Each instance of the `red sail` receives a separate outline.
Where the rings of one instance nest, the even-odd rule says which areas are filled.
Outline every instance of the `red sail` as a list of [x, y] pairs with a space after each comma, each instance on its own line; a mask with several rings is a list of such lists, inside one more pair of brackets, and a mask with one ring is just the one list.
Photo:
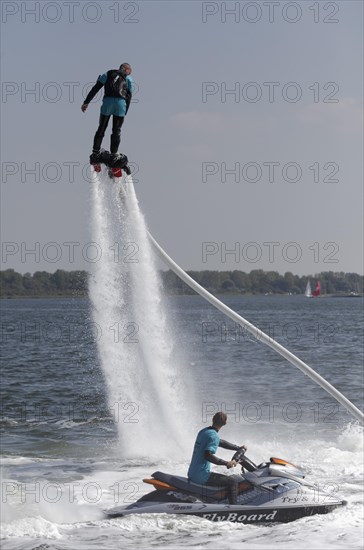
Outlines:
[[321, 288], [320, 281], [317, 281], [315, 289], [312, 293], [313, 294], [311, 295], [315, 297], [320, 296], [321, 292]]

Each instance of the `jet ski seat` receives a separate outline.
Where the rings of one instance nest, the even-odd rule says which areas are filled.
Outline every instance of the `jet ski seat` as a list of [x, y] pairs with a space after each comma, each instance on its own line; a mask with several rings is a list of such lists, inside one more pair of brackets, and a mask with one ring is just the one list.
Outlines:
[[[227, 493], [226, 489], [219, 486], [197, 484], [184, 477], [179, 476], [175, 476], [158, 471], [152, 474], [152, 477], [175, 488], [191, 493], [206, 500], [210, 499], [214, 500], [223, 498]], [[239, 485], [239, 493], [252, 487], [250, 483], [243, 480]]]
[[179, 476], [175, 476], [158, 471], [152, 474], [153, 478], [168, 484], [176, 488], [176, 489], [185, 490], [191, 493], [201, 496], [207, 497], [215, 495], [221, 488], [217, 486], [208, 486], [197, 484], [191, 481], [184, 477]]

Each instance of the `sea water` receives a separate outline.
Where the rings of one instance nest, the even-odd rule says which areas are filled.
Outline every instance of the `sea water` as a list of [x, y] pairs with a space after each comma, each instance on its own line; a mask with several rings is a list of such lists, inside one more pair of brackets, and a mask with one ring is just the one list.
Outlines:
[[[276, 353], [251, 337], [198, 296], [166, 296], [162, 289], [151, 252], [145, 240], [146, 228], [134, 195], [122, 195], [120, 186], [105, 188], [96, 183], [93, 189], [93, 234], [103, 251], [114, 254], [93, 267], [90, 285], [90, 299], [3, 300], [2, 305], [2, 517], [3, 549], [25, 549], [212, 548], [287, 549], [362, 548], [362, 515], [363, 449], [362, 428], [325, 392]], [[213, 523], [193, 516], [143, 515], [107, 520], [102, 510], [133, 502], [151, 489], [141, 481], [156, 470], [186, 475], [196, 432], [209, 424], [216, 410], [227, 410], [228, 422], [221, 432], [223, 439], [248, 446], [247, 456], [257, 463], [278, 455], [304, 468], [308, 480], [317, 482], [322, 489], [343, 496], [349, 504], [326, 515], [306, 517], [286, 525], [240, 525], [229, 522]], [[300, 296], [223, 296], [223, 302], [293, 351], [361, 408], [363, 380], [362, 300], [349, 298], [306, 299]], [[118, 260], [133, 252], [139, 263], [115, 261], [116, 244], [128, 247]], [[219, 448], [217, 455], [228, 460], [231, 453]], [[214, 466], [214, 470], [227, 473], [226, 469]]]

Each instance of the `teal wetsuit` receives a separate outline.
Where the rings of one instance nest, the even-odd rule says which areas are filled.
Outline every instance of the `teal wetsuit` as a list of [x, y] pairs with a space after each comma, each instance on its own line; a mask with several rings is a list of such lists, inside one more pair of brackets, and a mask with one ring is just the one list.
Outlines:
[[228, 492], [228, 499], [230, 504], [237, 504], [238, 481], [231, 476], [215, 473], [211, 473], [211, 463], [218, 465], [228, 466], [229, 463], [215, 456], [218, 446], [230, 450], [237, 450], [241, 448], [236, 445], [220, 439], [216, 429], [211, 426], [201, 430], [197, 436], [188, 473], [189, 480], [197, 484], [218, 486], [222, 489], [226, 488]]
[[88, 105], [96, 95], [101, 88], [104, 87], [105, 92], [100, 111], [100, 115], [99, 126], [94, 137], [93, 148], [93, 155], [99, 155], [101, 146], [110, 117], [113, 116], [113, 126], [110, 144], [110, 152], [115, 155], [119, 149], [121, 129], [131, 101], [133, 89], [133, 84], [131, 76], [122, 74], [120, 70], [113, 69], [99, 76], [95, 84], [86, 97], [84, 104]]
[[[105, 95], [104, 96], [100, 112], [101, 114], [106, 116], [113, 115], [123, 117], [126, 115], [127, 108], [127, 104], [125, 98], [116, 97], [112, 97]], [[128, 75], [126, 79], [128, 90], [131, 96], [133, 89], [133, 85], [131, 77]], [[105, 85], [107, 78], [107, 72], [98, 77], [97, 81], [104, 85]]]
[[216, 430], [211, 427], [208, 427], [203, 429], [198, 433], [193, 452], [191, 463], [188, 472], [188, 478], [195, 483], [203, 484], [207, 482], [210, 476], [211, 464], [212, 463], [205, 458], [205, 452], [208, 451], [215, 454], [219, 446], [220, 438]]
[[188, 478], [189, 480], [202, 485], [210, 485], [220, 487], [220, 489], [227, 488], [227, 494], [230, 504], [236, 504], [238, 495], [238, 482], [234, 477], [221, 474], [217, 474], [211, 471], [211, 463], [226, 467], [229, 463], [215, 456], [218, 447], [237, 451], [240, 447], [220, 438], [214, 427], [210, 426], [198, 432], [193, 452], [190, 466], [188, 470]]

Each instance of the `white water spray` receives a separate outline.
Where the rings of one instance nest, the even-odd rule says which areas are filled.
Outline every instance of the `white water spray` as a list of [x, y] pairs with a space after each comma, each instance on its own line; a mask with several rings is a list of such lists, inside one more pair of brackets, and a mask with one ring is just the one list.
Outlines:
[[131, 178], [127, 179], [127, 194], [123, 183], [112, 182], [107, 176], [99, 178], [95, 174], [92, 184], [92, 218], [93, 240], [101, 247], [102, 257], [94, 265], [89, 284], [90, 296], [93, 306], [93, 316], [98, 334], [98, 352], [108, 388], [109, 407], [117, 423], [123, 456], [168, 455], [183, 444], [185, 419], [183, 414], [184, 392], [181, 386], [184, 377], [172, 359], [173, 345], [173, 334], [168, 322], [162, 296], [159, 279], [144, 219], [140, 211]]

